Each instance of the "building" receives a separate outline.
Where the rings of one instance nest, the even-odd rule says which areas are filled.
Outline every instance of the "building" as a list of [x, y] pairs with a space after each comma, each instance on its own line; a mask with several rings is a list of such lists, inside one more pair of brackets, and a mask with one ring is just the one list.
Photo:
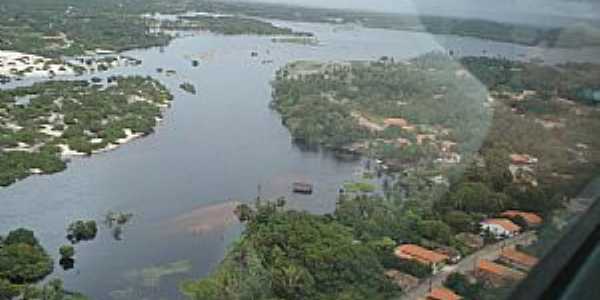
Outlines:
[[543, 223], [543, 219], [538, 215], [534, 213], [527, 212], [515, 210], [508, 210], [500, 214], [503, 217], [514, 219], [512, 218], [520, 217], [524, 219], [527, 224], [527, 226], [534, 227], [541, 225]]
[[499, 261], [507, 265], [520, 270], [524, 271], [528, 271], [538, 263], [538, 259], [535, 257], [522, 252], [517, 250], [513, 248], [506, 248], [502, 250], [499, 259]]
[[416, 136], [417, 144], [420, 145], [424, 143], [425, 142], [432, 142], [436, 140], [436, 136], [433, 134], [417, 134]]
[[512, 163], [517, 165], [521, 165], [534, 164], [538, 162], [538, 159], [527, 154], [511, 154], [510, 157]]
[[402, 259], [414, 260], [431, 267], [434, 274], [438, 272], [447, 262], [450, 258], [448, 256], [413, 244], [405, 244], [397, 247], [394, 252], [395, 256]]
[[393, 126], [397, 127], [402, 128], [409, 125], [408, 121], [402, 118], [388, 118], [384, 120], [384, 124], [387, 126]]
[[521, 227], [517, 225], [508, 219], [504, 218], [494, 218], [490, 219], [487, 219], [481, 222], [480, 226], [482, 230], [482, 233], [489, 232], [497, 238], [501, 238], [512, 237], [516, 235], [521, 231]]
[[486, 284], [490, 286], [497, 287], [503, 286], [509, 283], [523, 279], [525, 277], [525, 273], [521, 272], [499, 264], [493, 262], [488, 260], [478, 260], [475, 271], [475, 276]]
[[438, 287], [440, 288], [435, 288], [431, 290], [426, 299], [429, 300], [458, 300], [462, 299], [462, 298], [451, 290], [447, 289], [448, 288]]

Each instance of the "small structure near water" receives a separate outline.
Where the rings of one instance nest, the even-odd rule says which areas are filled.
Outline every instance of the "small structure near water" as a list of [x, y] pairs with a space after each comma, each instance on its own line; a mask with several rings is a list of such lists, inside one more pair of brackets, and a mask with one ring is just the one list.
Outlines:
[[313, 190], [313, 185], [308, 183], [298, 182], [294, 182], [292, 188], [294, 193], [307, 194], [312, 194]]

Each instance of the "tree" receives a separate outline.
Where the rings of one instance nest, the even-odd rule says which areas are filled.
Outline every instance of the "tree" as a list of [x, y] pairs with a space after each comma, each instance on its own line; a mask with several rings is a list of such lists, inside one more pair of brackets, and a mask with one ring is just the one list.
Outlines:
[[452, 236], [452, 231], [448, 225], [441, 221], [437, 220], [427, 220], [418, 222], [417, 226], [417, 230], [419, 234], [426, 238], [442, 244], [449, 244]]
[[0, 279], [0, 299], [12, 299], [20, 295], [21, 292], [18, 286], [13, 284], [9, 281], [5, 279], [1, 278]]
[[464, 297], [465, 300], [476, 300], [483, 299], [484, 287], [481, 283], [470, 283], [468, 279], [465, 275], [458, 273], [453, 273], [449, 275], [443, 285], [452, 290], [458, 294]]
[[75, 254], [75, 250], [73, 246], [71, 245], [63, 245], [59, 248], [59, 252], [60, 254], [62, 259], [73, 259], [73, 258]]
[[27, 244], [31, 246], [35, 246], [40, 245], [38, 241], [35, 237], [33, 231], [22, 228], [20, 228], [10, 232], [4, 241], [5, 246], [6, 245], [11, 245], [21, 243]]
[[38, 246], [34, 246], [24, 243], [15, 243], [0, 248], [0, 278], [6, 278], [12, 283], [20, 284], [25, 283], [32, 283], [42, 279], [51, 273], [53, 269], [53, 264], [52, 260], [44, 250]]
[[471, 232], [475, 229], [474, 226], [474, 222], [473, 218], [467, 213], [460, 211], [453, 210], [446, 213], [443, 218], [447, 224], [458, 232]]
[[67, 229], [67, 237], [72, 243], [76, 243], [83, 240], [85, 241], [94, 239], [97, 233], [97, 226], [95, 220], [85, 221], [79, 220], [70, 224]]
[[449, 196], [449, 200], [452, 207], [457, 210], [461, 210], [467, 212], [473, 212], [492, 213], [499, 212], [504, 206], [504, 199], [501, 194], [492, 192], [484, 183], [463, 183], [454, 191]]

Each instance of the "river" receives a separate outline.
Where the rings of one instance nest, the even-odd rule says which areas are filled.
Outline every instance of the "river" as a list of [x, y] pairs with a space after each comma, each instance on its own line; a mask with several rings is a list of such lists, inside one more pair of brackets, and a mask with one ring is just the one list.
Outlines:
[[[64, 229], [72, 220], [92, 218], [100, 222], [109, 210], [134, 213], [132, 221], [124, 227], [122, 240], [114, 240], [110, 230], [102, 225], [95, 241], [78, 243], [75, 268], [64, 272], [57, 263], [53, 276], [64, 279], [66, 288], [82, 292], [94, 299], [181, 299], [177, 286], [182, 279], [194, 279], [208, 274], [222, 259], [228, 246], [238, 237], [242, 229], [226, 210], [231, 200], [244, 202], [253, 201], [259, 192], [262, 198], [286, 197], [290, 208], [303, 209], [316, 213], [333, 212], [338, 188], [344, 181], [354, 179], [362, 164], [357, 161], [340, 161], [327, 153], [302, 149], [291, 142], [290, 134], [282, 124], [279, 116], [268, 107], [271, 97], [270, 82], [278, 68], [293, 60], [317, 60], [322, 61], [376, 59], [384, 55], [404, 59], [434, 50], [452, 49], [460, 55], [498, 55], [519, 59], [538, 57], [552, 63], [570, 60], [586, 61], [596, 59], [597, 49], [567, 50], [549, 50], [459, 37], [437, 36], [421, 33], [274, 21], [301, 31], [313, 31], [321, 42], [319, 46], [273, 43], [270, 37], [244, 36], [222, 36], [206, 33], [178, 37], [168, 47], [129, 51], [124, 54], [143, 60], [140, 66], [118, 67], [107, 72], [80, 77], [138, 74], [153, 76], [165, 84], [176, 98], [154, 134], [134, 141], [116, 150], [84, 158], [74, 158], [65, 172], [49, 176], [32, 176], [0, 191], [0, 233], [22, 226], [32, 229], [56, 259], [58, 246], [67, 242]], [[315, 194], [307, 196], [291, 194], [291, 182], [305, 180], [315, 184]], [[194, 83], [198, 95], [188, 94], [178, 87], [183, 82]], [[175, 70], [177, 74], [172, 76], [157, 73], [156, 68]], [[156, 268], [174, 262], [182, 263], [172, 268]], [[200, 59], [200, 66], [192, 67], [191, 59]], [[34, 80], [25, 80], [14, 84], [23, 85]], [[250, 57], [255, 50], [259, 57]]]

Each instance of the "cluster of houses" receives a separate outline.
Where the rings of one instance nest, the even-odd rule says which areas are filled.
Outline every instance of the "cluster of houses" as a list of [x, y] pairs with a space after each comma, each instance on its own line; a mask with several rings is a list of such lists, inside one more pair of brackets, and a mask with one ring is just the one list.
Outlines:
[[[513, 210], [509, 210], [500, 214], [500, 217], [486, 219], [479, 223], [483, 234], [491, 234], [497, 239], [508, 238], [517, 235], [525, 229], [520, 225], [525, 225], [529, 228], [534, 228], [542, 224], [543, 220], [541, 217], [533, 213]], [[513, 221], [519, 219], [525, 224], [518, 225]]]
[[[500, 287], [519, 280], [525, 277], [527, 272], [539, 262], [537, 258], [518, 250], [514, 245], [501, 249], [495, 260], [481, 259], [476, 260], [471, 271], [467, 274], [471, 280], [481, 282], [490, 287]], [[518, 223], [529, 228], [534, 228], [542, 224], [543, 219], [535, 213], [513, 210], [509, 210], [502, 213], [497, 217], [484, 220], [480, 223], [481, 229], [480, 236], [468, 233], [469, 239], [476, 240], [469, 244], [478, 249], [484, 246], [482, 237], [490, 234], [497, 239], [510, 238], [522, 232], [525, 228], [512, 221], [518, 219]], [[446, 248], [440, 248], [433, 250], [414, 244], [402, 244], [395, 248], [394, 253], [399, 259], [415, 261], [430, 267], [433, 274], [439, 273], [446, 265], [458, 263], [462, 258], [457, 251], [450, 251]], [[396, 270], [390, 270], [385, 274], [406, 291], [419, 284], [419, 279]], [[454, 300], [463, 298], [451, 290], [441, 287], [431, 289], [426, 298], [428, 300]]]
[[514, 183], [517, 183], [530, 185], [536, 187], [538, 184], [535, 174], [534, 167], [538, 163], [538, 159], [530, 155], [526, 154], [510, 154], [510, 161], [509, 170], [512, 175]]
[[[472, 281], [478, 281], [483, 282], [486, 286], [495, 287], [501, 287], [524, 278], [527, 272], [537, 264], [538, 259], [523, 252], [519, 251], [511, 247], [502, 250], [497, 260], [493, 261], [482, 259], [477, 261], [474, 269], [469, 275]], [[459, 300], [463, 298], [450, 289], [443, 287], [436, 287], [431, 289], [425, 299], [428, 300]]]
[[[409, 133], [414, 134], [414, 140], [402, 137], [395, 139], [377, 139], [376, 142], [387, 144], [391, 144], [400, 149], [405, 148], [414, 144], [419, 145], [431, 144], [437, 148], [439, 152], [438, 158], [435, 161], [439, 163], [452, 164], [457, 164], [462, 161], [462, 157], [457, 151], [457, 143], [442, 138], [450, 134], [450, 130], [446, 128], [441, 128], [437, 126], [420, 125], [410, 124], [405, 118], [387, 118], [383, 120], [383, 124], [373, 122], [358, 112], [354, 112], [353, 115], [357, 120], [360, 125], [374, 132], [381, 132], [388, 128], [397, 128]], [[360, 150], [364, 150], [368, 147], [368, 143], [359, 143], [349, 147], [349, 150], [360, 152]], [[388, 164], [394, 165], [394, 161], [387, 161]]]

